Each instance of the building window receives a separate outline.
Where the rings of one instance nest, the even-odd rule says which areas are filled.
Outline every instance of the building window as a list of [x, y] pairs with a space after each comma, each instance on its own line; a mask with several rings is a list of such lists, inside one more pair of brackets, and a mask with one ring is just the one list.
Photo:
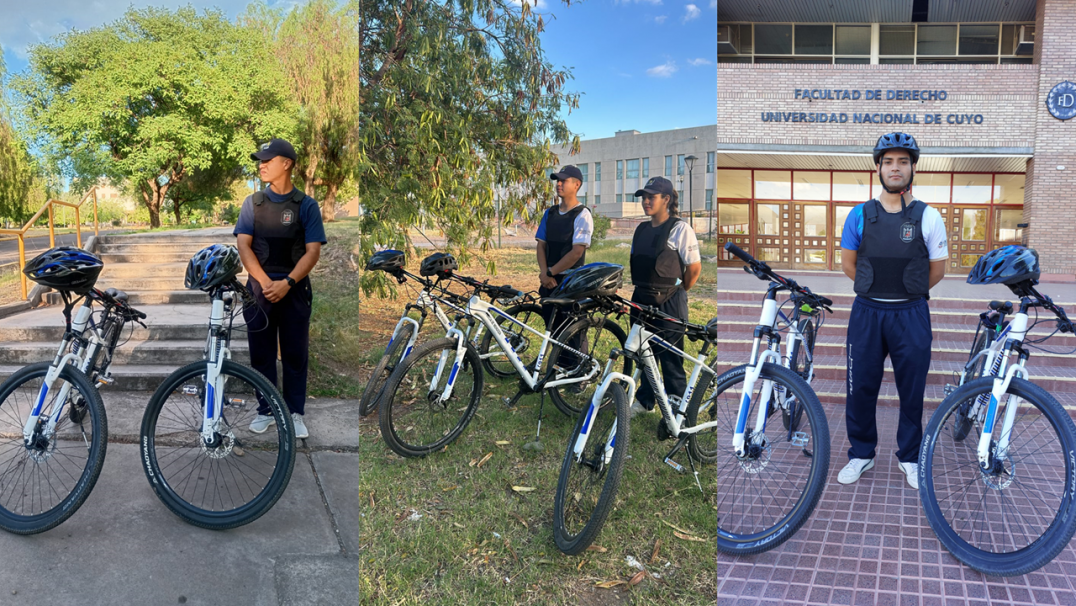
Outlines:
[[685, 174], [685, 155], [680, 153], [677, 157], [677, 175], [681, 176]]
[[664, 177], [672, 177], [672, 156], [665, 156], [665, 160]]
[[754, 25], [754, 48], [756, 54], [782, 54], [787, 55], [792, 54], [792, 25], [782, 24], [759, 23]]
[[623, 194], [616, 194], [616, 203], [620, 204], [623, 203]]
[[595, 182], [600, 182], [601, 180], [601, 163], [599, 162], [595, 162]]
[[588, 164], [582, 164], [576, 167], [579, 168], [582, 175], [582, 183], [584, 184], [588, 183]]
[[707, 211], [712, 210], [713, 196], [714, 189], [705, 189], [705, 207]]
[[587, 199], [587, 198], [586, 194], [582, 194], [584, 195], [578, 197], [578, 199], [582, 205], [586, 205]]
[[706, 163], [706, 173], [709, 174], [714, 173], [715, 169], [715, 162], [716, 152], [707, 152]]
[[623, 180], [623, 160], [616, 160], [616, 180]]
[[642, 173], [641, 178], [645, 180], [649, 178], [649, 158], [642, 158]]
[[640, 166], [639, 159], [631, 159], [626, 161], [627, 165], [626, 178], [629, 179], [639, 179], [639, 170]]
[[601, 197], [600, 194], [596, 194], [594, 197], [595, 206], [599, 205]]
[[795, 48], [795, 54], [824, 55], [833, 55], [833, 25], [808, 25], [796, 24], [794, 42]]

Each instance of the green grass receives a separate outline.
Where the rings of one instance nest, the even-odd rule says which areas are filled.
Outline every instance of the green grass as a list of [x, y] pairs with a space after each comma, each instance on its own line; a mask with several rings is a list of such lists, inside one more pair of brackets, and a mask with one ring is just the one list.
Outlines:
[[360, 330], [360, 309], [357, 268], [353, 259], [359, 240], [358, 225], [353, 222], [336, 222], [326, 225], [328, 243], [323, 249], [321, 258], [311, 277], [314, 296], [310, 335], [310, 349], [308, 393], [317, 397], [357, 398], [362, 393], [357, 370], [360, 364], [371, 359], [372, 352], [368, 350], [372, 336]]
[[[712, 502], [705, 501], [690, 475], [680, 475], [661, 461], [673, 443], [656, 441], [657, 415], [642, 415], [631, 422], [630, 451], [614, 508], [595, 544], [601, 548], [575, 557], [564, 556], [553, 543], [551, 522], [554, 493], [568, 437], [576, 421], [563, 416], [546, 397], [543, 416], [541, 453], [521, 448], [535, 438], [540, 396], [526, 395], [514, 409], [506, 409], [501, 399], [516, 393], [518, 379], [498, 380], [488, 375], [478, 413], [459, 439], [442, 452], [420, 459], [404, 459], [393, 454], [381, 439], [375, 413], [360, 422], [360, 602], [364, 604], [406, 605], [565, 604], [653, 604], [712, 605], [716, 599], [716, 525]], [[534, 250], [504, 249], [481, 255], [460, 273], [482, 278], [485, 261], [495, 259], [498, 274], [490, 280], [526, 290], [538, 287]], [[365, 299], [363, 317], [366, 344], [355, 357], [368, 365], [375, 363], [408, 297], [403, 289], [395, 301]], [[706, 262], [700, 284], [691, 294], [690, 320], [701, 323], [713, 317], [717, 305], [701, 296], [714, 291], [717, 264]], [[612, 242], [596, 245], [588, 254], [587, 261], [607, 261], [627, 265], [628, 249]], [[597, 588], [597, 583], [628, 580], [638, 571], [627, 563], [628, 556], [644, 564], [652, 574], [633, 587]], [[703, 541], [679, 539], [670, 523]], [[703, 245], [703, 255], [716, 255], [716, 244]], [[512, 486], [534, 487], [534, 492], [514, 492]], [[698, 351], [698, 344], [687, 342], [689, 354]], [[622, 294], [630, 294], [629, 278]], [[686, 465], [685, 453], [675, 458]], [[481, 468], [476, 463], [491, 453]]]

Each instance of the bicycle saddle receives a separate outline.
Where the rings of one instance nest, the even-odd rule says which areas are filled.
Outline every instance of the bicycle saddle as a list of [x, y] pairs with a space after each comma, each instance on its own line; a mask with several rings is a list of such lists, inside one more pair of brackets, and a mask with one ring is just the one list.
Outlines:
[[112, 298], [114, 300], [118, 302], [126, 303], [128, 300], [128, 294], [125, 292], [114, 288], [110, 288], [105, 291], [105, 294]]

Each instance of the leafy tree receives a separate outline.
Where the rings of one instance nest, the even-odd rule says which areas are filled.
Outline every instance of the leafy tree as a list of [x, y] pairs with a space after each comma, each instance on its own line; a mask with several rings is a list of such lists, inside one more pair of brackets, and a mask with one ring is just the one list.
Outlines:
[[233, 185], [244, 177], [243, 167], [235, 163], [219, 160], [212, 163], [209, 168], [192, 170], [189, 176], [168, 190], [168, 201], [178, 226], [182, 221], [183, 210], [189, 211], [195, 209], [210, 211], [220, 200], [230, 200], [233, 196]]
[[264, 3], [250, 6], [242, 21], [273, 42], [273, 54], [279, 62], [292, 97], [300, 106], [295, 144], [299, 149], [295, 175], [311, 195], [320, 201], [324, 221], [335, 221], [336, 200], [344, 183], [355, 175], [358, 161], [359, 91], [359, 51], [356, 31], [359, 26], [359, 8], [357, 0], [352, 0], [339, 7], [334, 0], [313, 0], [286, 13], [268, 8]]
[[16, 221], [27, 219], [31, 212], [30, 201], [36, 187], [40, 186], [38, 166], [28, 151], [25, 143], [13, 127], [6, 105], [4, 82], [6, 72], [2, 49], [0, 49], [0, 217]]
[[75, 189], [87, 189], [103, 175], [116, 180], [129, 179], [137, 188], [154, 228], [160, 226], [160, 211], [171, 190], [197, 171], [210, 170], [221, 157], [231, 166], [248, 163], [256, 142], [275, 136], [289, 136], [294, 128], [294, 108], [286, 94], [278, 69], [263, 42], [226, 20], [218, 10], [199, 13], [188, 7], [172, 12], [159, 8], [131, 9], [116, 23], [83, 32], [73, 31], [31, 49], [29, 73], [14, 80], [26, 118], [43, 147], [74, 177]]
[[570, 73], [556, 69], [545, 60], [540, 38], [545, 19], [531, 10], [530, 0], [359, 0], [363, 17], [359, 25], [361, 101], [359, 139], [361, 152], [358, 190], [364, 210], [362, 256], [367, 258], [378, 245], [409, 246], [408, 227], [439, 228], [448, 236], [449, 249], [465, 257], [474, 243], [487, 248], [495, 231], [496, 196], [501, 201], [501, 216], [526, 215], [526, 202], [552, 197], [552, 188], [544, 170], [558, 162], [550, 143], [577, 145], [561, 116], [562, 109], [576, 107], [579, 98], [563, 89]]

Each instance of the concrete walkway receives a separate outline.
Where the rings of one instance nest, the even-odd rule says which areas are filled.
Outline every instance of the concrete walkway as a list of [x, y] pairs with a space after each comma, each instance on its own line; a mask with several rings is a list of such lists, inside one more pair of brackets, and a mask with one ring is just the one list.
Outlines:
[[0, 605], [166, 604], [210, 605], [233, 604], [274, 606], [356, 604], [358, 597], [358, 503], [355, 491], [358, 484], [358, 424], [345, 421], [357, 418], [355, 401], [312, 399], [307, 406], [307, 418], [312, 437], [299, 452], [288, 488], [273, 509], [253, 524], [227, 531], [208, 531], [187, 524], [171, 513], [155, 496], [143, 472], [136, 443], [142, 408], [151, 394], [140, 392], [104, 392], [110, 428], [110, 441], [102, 474], [88, 500], [71, 519], [49, 532], [31, 536], [18, 536], [0, 532], [0, 547], [6, 565], [0, 568]]

